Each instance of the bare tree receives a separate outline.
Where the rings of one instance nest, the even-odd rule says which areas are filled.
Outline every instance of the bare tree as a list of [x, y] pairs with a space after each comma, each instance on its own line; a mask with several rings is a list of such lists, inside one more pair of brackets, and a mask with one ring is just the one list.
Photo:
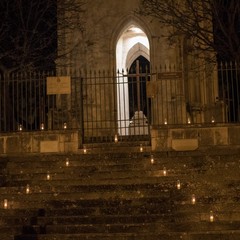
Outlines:
[[[40, 106], [44, 107], [44, 100], [42, 96], [36, 96], [35, 92], [40, 92], [29, 87], [27, 82], [14, 81], [17, 79], [12, 76], [10, 82], [10, 74], [18, 71], [47, 70], [51, 70], [55, 68], [55, 63], [58, 58], [62, 58], [69, 53], [74, 50], [74, 46], [68, 45], [62, 39], [68, 39], [70, 34], [75, 31], [84, 32], [84, 22], [81, 14], [84, 12], [85, 0], [1, 0], [0, 3], [0, 111], [0, 130], [4, 129], [4, 131], [13, 130], [16, 126], [15, 121], [15, 115], [19, 115], [19, 111], [25, 112], [21, 114], [22, 121], [26, 121], [26, 125], [33, 124], [33, 118], [40, 109], [36, 110], [36, 106]], [[35, 87], [41, 90], [40, 81], [36, 81]], [[22, 89], [16, 97], [14, 89]], [[14, 106], [14, 100], [17, 96], [18, 107]], [[28, 94], [28, 101], [24, 98]], [[57, 49], [64, 49], [64, 51], [60, 51]], [[29, 101], [26, 103], [22, 102]]]
[[240, 1], [236, 0], [141, 0], [141, 4], [140, 8], [137, 12], [140, 14], [151, 17], [168, 27], [168, 36], [171, 43], [178, 36], [183, 36], [190, 41], [188, 48], [189, 52], [196, 50], [201, 54], [204, 53], [211, 53], [207, 56], [212, 56], [217, 55], [220, 60], [233, 60], [240, 61]]
[[[52, 68], [56, 59], [59, 58], [57, 48], [63, 47], [61, 42], [58, 42], [58, 34], [64, 29], [64, 34], [66, 35], [75, 30], [83, 31], [84, 24], [81, 18], [81, 13], [83, 12], [84, 0], [15, 0], [11, 1], [7, 0], [0, 0], [0, 72], [6, 74], [20, 69], [43, 68]], [[65, 53], [74, 50], [65, 48]]]
[[[210, 69], [210, 75], [212, 71], [211, 66], [215, 65], [216, 60], [222, 61], [226, 61], [219, 76], [222, 80], [219, 80], [219, 91], [222, 99], [228, 106], [228, 120], [234, 122], [239, 121], [239, 108], [240, 104], [239, 95], [240, 88], [239, 82], [240, 44], [240, 0], [141, 0], [141, 5], [137, 13], [148, 17], [153, 21], [159, 21], [164, 26], [166, 26], [167, 34], [170, 44], [178, 39], [183, 40], [183, 53], [185, 56], [184, 61], [189, 61], [189, 66], [194, 68], [194, 71], [201, 70], [201, 62], [202, 66], [205, 70]], [[197, 60], [197, 64], [191, 64]], [[228, 102], [224, 99], [232, 99]], [[204, 61], [200, 60], [204, 57]], [[186, 68], [188, 67], [186, 63]]]

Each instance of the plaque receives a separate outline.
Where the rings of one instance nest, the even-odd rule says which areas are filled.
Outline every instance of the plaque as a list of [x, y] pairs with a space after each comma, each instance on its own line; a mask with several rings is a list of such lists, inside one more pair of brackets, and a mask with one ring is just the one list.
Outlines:
[[57, 77], [47, 77], [47, 95], [62, 94], [71, 94], [71, 80], [70, 76], [59, 76]]
[[147, 93], [147, 97], [150, 98], [154, 98], [157, 94], [157, 82], [155, 81], [147, 81], [146, 83]]
[[161, 72], [159, 73], [158, 74], [158, 79], [172, 79], [181, 78], [182, 76], [182, 72]]

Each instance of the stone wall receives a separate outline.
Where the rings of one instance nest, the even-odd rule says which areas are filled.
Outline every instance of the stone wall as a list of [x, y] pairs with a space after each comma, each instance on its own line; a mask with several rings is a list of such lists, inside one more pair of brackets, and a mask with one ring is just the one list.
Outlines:
[[6, 134], [0, 134], [0, 154], [6, 154], [27, 153], [49, 153], [53, 152], [58, 153], [65, 152], [76, 152], [78, 149], [78, 131], [73, 131], [70, 130], [66, 131], [50, 131], [28, 132], [22, 132]]
[[199, 149], [203, 149], [219, 147], [240, 147], [240, 125], [215, 125], [203, 126], [198, 126], [172, 127], [164, 126], [160, 128], [158, 127], [153, 127], [151, 131], [152, 137], [152, 149], [155, 151], [169, 151], [173, 150], [182, 151], [187, 151]]
[[[151, 130], [152, 151], [188, 151], [212, 149], [216, 148], [216, 149], [228, 147], [240, 148], [240, 125], [212, 125], [210, 126], [200, 126], [170, 127], [166, 126], [160, 127], [153, 127]], [[0, 139], [0, 155], [8, 154], [25, 153], [74, 153], [79, 152], [80, 143], [83, 141], [77, 130], [68, 130], [66, 131], [50, 131], [28, 132], [22, 132], [7, 134], [1, 134]]]

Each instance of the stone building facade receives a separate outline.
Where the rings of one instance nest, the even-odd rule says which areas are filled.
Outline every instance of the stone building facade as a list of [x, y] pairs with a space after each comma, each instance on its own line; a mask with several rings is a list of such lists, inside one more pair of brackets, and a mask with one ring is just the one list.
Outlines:
[[[84, 32], [76, 29], [60, 40], [66, 44], [64, 48], [59, 49], [59, 54], [66, 53], [65, 58], [58, 62], [58, 66], [64, 66], [72, 78], [76, 73], [71, 69], [78, 69], [82, 71], [78, 81], [91, 81], [82, 74], [85, 70], [90, 71], [111, 71], [111, 77], [106, 81], [109, 85], [112, 80], [115, 87], [108, 85], [105, 90], [101, 93], [99, 81], [94, 82], [94, 88], [88, 89], [77, 100], [83, 102], [83, 126], [86, 135], [91, 134], [96, 130], [103, 129], [95, 135], [112, 135], [116, 134], [127, 135], [131, 132], [142, 135], [148, 134], [151, 129], [144, 131], [146, 122], [153, 126], [168, 124], [186, 124], [190, 122], [199, 123], [211, 122], [213, 118], [220, 121], [224, 118], [221, 105], [217, 104], [218, 93], [217, 78], [212, 66], [206, 64], [201, 60], [189, 54], [189, 40], [182, 37], [176, 38], [174, 43], [168, 43], [168, 29], [152, 18], [142, 16], [135, 13], [140, 4], [140, 0], [87, 0], [84, 11], [79, 17], [84, 18]], [[132, 65], [140, 57], [151, 66], [146, 79], [146, 92], [145, 96], [151, 103], [148, 117], [143, 111], [141, 103], [135, 103], [139, 107], [135, 110], [138, 116], [143, 116], [141, 129], [132, 131], [131, 127], [135, 128], [136, 123], [130, 120], [135, 118], [130, 113], [130, 93], [126, 94], [129, 90], [129, 81], [127, 74], [118, 79], [113, 77], [118, 75], [118, 70], [130, 69]], [[88, 85], [83, 85], [81, 92]], [[152, 120], [145, 122], [145, 117]], [[90, 123], [92, 129], [87, 129]], [[104, 121], [103, 125], [98, 123]]]

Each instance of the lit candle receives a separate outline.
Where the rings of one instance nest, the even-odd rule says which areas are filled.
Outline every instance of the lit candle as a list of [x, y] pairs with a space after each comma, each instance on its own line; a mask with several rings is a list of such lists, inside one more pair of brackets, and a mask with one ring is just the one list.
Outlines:
[[66, 158], [66, 165], [68, 168], [69, 164], [69, 160], [70, 159]]
[[196, 198], [194, 194], [192, 194], [192, 196], [191, 201], [193, 205], [196, 203]]
[[65, 121], [63, 124], [63, 129], [67, 129], [67, 123]]
[[88, 153], [87, 152], [86, 146], [84, 146], [83, 149], [84, 154]]
[[47, 173], [47, 180], [50, 180], [51, 177], [49, 173]]
[[167, 171], [165, 166], [163, 169], [163, 176], [166, 176], [167, 175]]
[[178, 190], [181, 189], [181, 185], [180, 180], [177, 180], [177, 188]]
[[167, 119], [165, 118], [164, 120], [164, 124], [167, 125]]
[[141, 143], [140, 146], [140, 152], [143, 152], [143, 147]]
[[151, 155], [151, 163], [154, 164], [154, 157], [155, 156]]
[[189, 116], [187, 120], [188, 124], [191, 124], [191, 118]]
[[21, 131], [23, 130], [23, 126], [20, 124], [19, 123], [18, 130]]
[[6, 199], [4, 199], [3, 204], [4, 209], [7, 209], [8, 207], [8, 200]]
[[44, 123], [41, 123], [40, 126], [40, 130], [44, 130]]
[[30, 192], [30, 188], [29, 184], [27, 184], [26, 189], [26, 194], [29, 194]]
[[213, 116], [211, 119], [212, 124], [213, 123], [215, 123], [215, 120]]
[[210, 219], [209, 217], [211, 223], [212, 222], [214, 221], [214, 216], [212, 211], [210, 211]]
[[115, 134], [114, 141], [116, 144], [118, 141], [118, 136], [119, 135]]

